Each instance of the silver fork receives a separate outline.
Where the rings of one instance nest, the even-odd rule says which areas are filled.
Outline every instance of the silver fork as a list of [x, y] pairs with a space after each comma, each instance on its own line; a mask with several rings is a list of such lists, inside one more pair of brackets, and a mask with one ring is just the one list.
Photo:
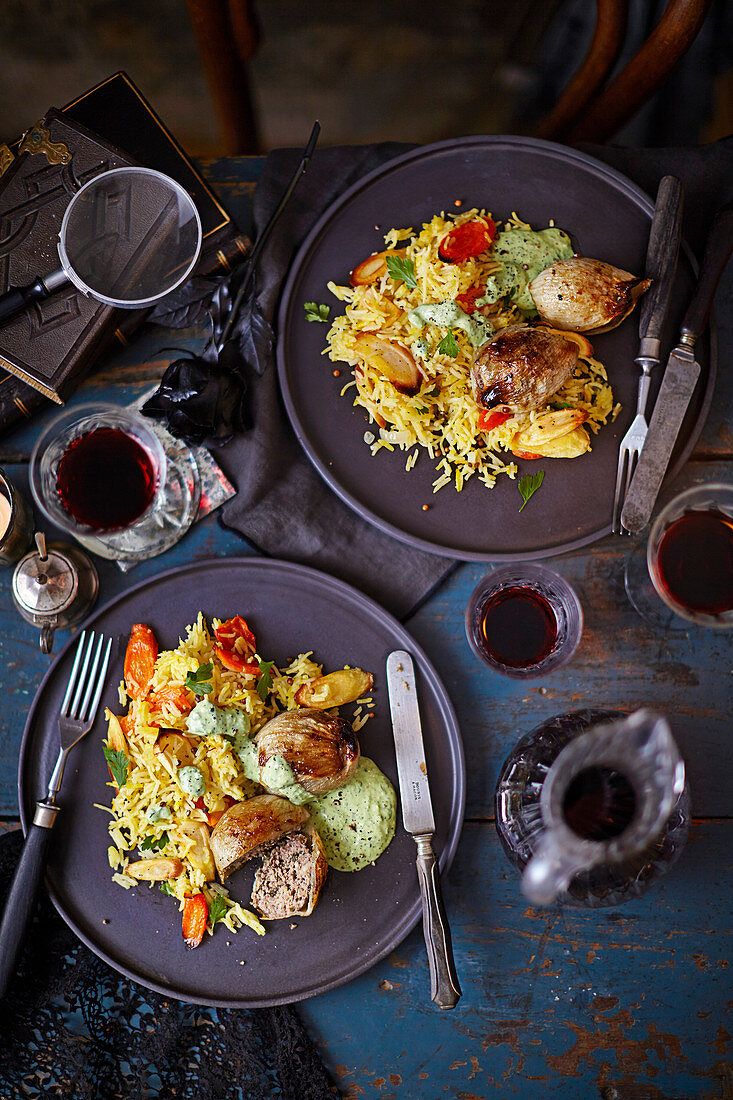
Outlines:
[[620, 444], [614, 499], [612, 529], [615, 534], [631, 534], [621, 525], [620, 515], [635, 468], [646, 438], [648, 428], [645, 415], [651, 380], [651, 372], [659, 363], [661, 333], [667, 310], [676, 268], [680, 240], [682, 205], [682, 185], [676, 177], [664, 176], [659, 186], [646, 257], [645, 276], [653, 281], [651, 287], [642, 299], [639, 324], [640, 346], [636, 361], [643, 371], [639, 383], [636, 415]]
[[60, 808], [55, 801], [62, 782], [66, 762], [70, 749], [92, 728], [104, 686], [110, 657], [112, 641], [101, 635], [95, 640], [95, 634], [84, 631], [79, 640], [69, 680], [59, 713], [60, 751], [48, 785], [46, 798], [37, 802], [35, 812], [11, 886], [0, 927], [0, 1000], [3, 996], [14, 972], [27, 925], [32, 915], [45, 866], [47, 849], [53, 826]]

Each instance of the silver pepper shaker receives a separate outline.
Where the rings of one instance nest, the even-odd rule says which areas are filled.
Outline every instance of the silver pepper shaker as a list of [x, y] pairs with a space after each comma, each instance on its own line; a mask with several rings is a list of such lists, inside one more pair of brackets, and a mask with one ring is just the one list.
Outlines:
[[44, 533], [35, 532], [36, 549], [26, 554], [18, 563], [13, 573], [12, 592], [14, 603], [23, 618], [41, 629], [40, 648], [45, 655], [51, 652], [55, 630], [68, 628], [82, 621], [87, 615], [95, 603], [99, 587], [98, 574], [89, 557], [78, 548], [64, 543], [50, 543], [47, 547]]

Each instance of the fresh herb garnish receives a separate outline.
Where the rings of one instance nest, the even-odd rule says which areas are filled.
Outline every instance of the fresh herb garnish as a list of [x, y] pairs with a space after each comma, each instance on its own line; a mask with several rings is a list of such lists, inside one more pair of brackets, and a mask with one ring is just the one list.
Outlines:
[[212, 929], [218, 921], [223, 919], [226, 915], [228, 907], [223, 898], [218, 896], [213, 899], [209, 908], [209, 922]]
[[313, 301], [304, 303], [306, 321], [311, 322], [316, 322], [327, 323], [330, 311], [330, 307], [324, 303], [317, 303]]
[[118, 788], [124, 787], [127, 781], [128, 769], [128, 759], [124, 753], [120, 751], [115, 750], [103, 745], [103, 751], [111, 773], [112, 777]]
[[556, 411], [573, 408], [571, 404], [564, 402], [551, 402], [550, 405], [551, 408]]
[[538, 473], [525, 476], [519, 480], [518, 486], [523, 498], [523, 503], [519, 510], [521, 512], [527, 502], [531, 497], [540, 487], [544, 478], [544, 471], [539, 471]]
[[140, 851], [148, 850], [157, 851], [165, 847], [169, 840], [168, 833], [163, 833], [159, 838], [149, 835], [138, 845]]
[[160, 881], [159, 886], [160, 890], [165, 894], [175, 897], [176, 895], [174, 890], [167, 881]]
[[272, 684], [272, 677], [271, 670], [275, 661], [266, 662], [258, 660], [260, 672], [260, 677], [257, 684], [257, 692], [263, 702], [265, 701], [268, 692]]
[[437, 352], [449, 357], [454, 358], [459, 354], [459, 346], [451, 330], [449, 330], [445, 337], [440, 342], [437, 348]]
[[388, 256], [386, 262], [389, 275], [392, 279], [404, 282], [407, 287], [416, 288], [417, 284], [415, 276], [414, 261], [397, 256]]
[[213, 686], [211, 680], [213, 669], [213, 663], [210, 662], [199, 666], [196, 672], [189, 671], [186, 676], [184, 687], [192, 691], [197, 696], [202, 696], [212, 691]]

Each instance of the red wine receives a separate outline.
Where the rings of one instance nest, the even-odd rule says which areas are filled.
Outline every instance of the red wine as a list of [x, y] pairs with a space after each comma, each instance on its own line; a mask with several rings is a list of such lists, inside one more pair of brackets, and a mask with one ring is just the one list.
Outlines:
[[673, 601], [691, 611], [714, 615], [733, 610], [733, 519], [717, 509], [700, 511], [689, 511], [673, 522], [662, 537], [658, 553], [658, 569], [663, 586]]
[[595, 766], [578, 773], [568, 786], [563, 803], [563, 814], [568, 825], [576, 834], [583, 838], [596, 841], [605, 841], [620, 835], [632, 821], [637, 806], [633, 787], [627, 778], [613, 769], [601, 766]]
[[118, 428], [99, 427], [83, 434], [72, 442], [59, 461], [57, 475], [57, 489], [63, 506], [77, 522], [97, 531], [113, 530], [127, 527], [141, 516], [152, 502], [157, 486], [156, 472], [152, 458], [139, 442]]
[[541, 662], [552, 652], [558, 636], [558, 624], [554, 610], [546, 598], [529, 587], [516, 586], [501, 590], [489, 597], [481, 613], [481, 642], [488, 656], [495, 661], [510, 668], [528, 668]]

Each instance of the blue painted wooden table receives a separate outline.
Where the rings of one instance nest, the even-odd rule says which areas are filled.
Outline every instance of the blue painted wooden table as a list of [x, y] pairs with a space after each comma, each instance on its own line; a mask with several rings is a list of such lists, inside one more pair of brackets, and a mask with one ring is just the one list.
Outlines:
[[[586, 618], [582, 642], [570, 665], [526, 686], [495, 675], [471, 657], [463, 632], [463, 608], [485, 567], [464, 563], [406, 625], [433, 661], [456, 706], [467, 756], [468, 793], [465, 829], [444, 891], [464, 998], [452, 1013], [439, 1013], [431, 1003], [422, 932], [417, 928], [390, 957], [350, 985], [302, 1004], [303, 1017], [346, 1096], [475, 1098], [486, 1096], [647, 1100], [733, 1097], [733, 1069], [729, 1061], [731, 988], [729, 935], [733, 836], [729, 795], [733, 747], [732, 699], [733, 635], [690, 628], [658, 635], [637, 616], [625, 598], [622, 567], [631, 544], [609, 536], [589, 549], [555, 558], [554, 564], [579, 590]], [[535, 910], [522, 899], [516, 874], [503, 855], [493, 823], [493, 794], [499, 767], [519, 736], [548, 716], [587, 704], [629, 711], [646, 704], [667, 714], [689, 770], [695, 815], [690, 840], [676, 868], [643, 898], [616, 908], [589, 911], [558, 906]], [[3, 669], [3, 705], [0, 711], [0, 816], [8, 827], [17, 822], [16, 769], [25, 712], [49, 661], [38, 650], [38, 633], [13, 613], [8, 569], [0, 574], [0, 664]], [[722, 352], [713, 409], [692, 459], [661, 500], [690, 485], [733, 477], [733, 272], [729, 267], [716, 299]], [[131, 400], [159, 376], [169, 357], [170, 333], [151, 329], [132, 346], [107, 358], [72, 400]], [[176, 548], [124, 575], [112, 563], [98, 563], [104, 601], [147, 576], [186, 561], [251, 552], [245, 542], [219, 526], [215, 515], [196, 524]], [[204, 167], [244, 229], [259, 162], [227, 158]], [[43, 415], [0, 439], [0, 465], [23, 488], [30, 449], [44, 421]], [[202, 334], [188, 331], [185, 338], [194, 346]]]

